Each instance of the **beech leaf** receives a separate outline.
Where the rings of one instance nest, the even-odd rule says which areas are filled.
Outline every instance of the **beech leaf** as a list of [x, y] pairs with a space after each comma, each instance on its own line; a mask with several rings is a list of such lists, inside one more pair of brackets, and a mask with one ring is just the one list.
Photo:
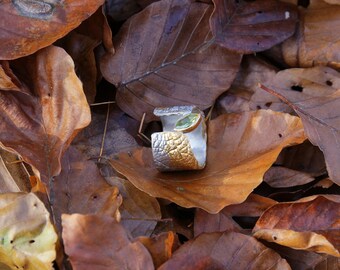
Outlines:
[[296, 7], [287, 3], [274, 0], [241, 1], [227, 0], [213, 0], [215, 8], [210, 20], [211, 28], [215, 38], [216, 43], [230, 50], [240, 53], [251, 53], [266, 50], [290, 37], [294, 34], [296, 22], [298, 21], [298, 17]]
[[[319, 80], [323, 79], [323, 88], [328, 88], [328, 94], [322, 95], [325, 90], [318, 95], [314, 93], [313, 95], [290, 91], [283, 85], [283, 88], [276, 88], [276, 84], [274, 84], [274, 90], [262, 85], [263, 89], [272, 94], [277, 96], [282, 100], [292, 107], [302, 120], [306, 134], [311, 142], [319, 147], [324, 154], [328, 172], [331, 178], [335, 183], [340, 184], [340, 168], [338, 165], [340, 162], [340, 113], [339, 109], [340, 101], [340, 90], [334, 90], [332, 80], [328, 80], [326, 76], [329, 76], [327, 69], [337, 74], [335, 83], [339, 84], [339, 73], [329, 68], [324, 68], [325, 78], [318, 77]], [[300, 84], [300, 80], [303, 81], [304, 77], [296, 77], [295, 84], [303, 88], [303, 84]], [[331, 82], [332, 86], [327, 86], [327, 82]], [[280, 73], [276, 75], [279, 77]]]
[[288, 263], [283, 259], [274, 251], [266, 247], [255, 239], [255, 238], [238, 233], [232, 232], [219, 232], [217, 233], [209, 233], [202, 234], [196, 238], [188, 241], [183, 245], [173, 254], [172, 258], [162, 265], [158, 270], [186, 269], [189, 270], [220, 269], [262, 269], [260, 270], [271, 269], [291, 269]]
[[151, 256], [145, 247], [139, 242], [132, 242], [121, 224], [120, 224], [112, 218], [104, 215], [81, 215], [77, 214], [69, 215], [64, 214], [62, 217], [62, 223], [63, 229], [62, 236], [65, 247], [65, 252], [68, 256], [74, 270], [117, 270], [121, 269], [146, 270], [152, 270], [154, 268]]
[[231, 231], [244, 233], [246, 232], [233, 218], [233, 216], [242, 217], [257, 217], [261, 216], [264, 211], [268, 208], [277, 203], [274, 200], [254, 194], [250, 194], [248, 198], [243, 203], [234, 205], [230, 205], [222, 209], [219, 213], [215, 214], [210, 214], [201, 209], [197, 209], [195, 213], [194, 226], [194, 235], [196, 236], [202, 233], [217, 232]]
[[117, 187], [109, 185], [101, 175], [100, 176], [99, 170], [94, 162], [85, 158], [81, 153], [72, 146], [66, 151], [66, 152], [62, 159], [62, 169], [60, 174], [55, 177], [54, 186], [54, 195], [55, 199], [54, 212], [57, 225], [61, 227], [61, 214], [68, 214], [78, 213], [83, 214], [106, 214], [119, 220], [120, 216], [119, 209], [118, 209], [122, 202], [122, 198]]
[[283, 147], [305, 141], [301, 120], [296, 117], [287, 114], [270, 111], [260, 110], [255, 112], [247, 112], [239, 114], [222, 115], [209, 122], [208, 135], [207, 165], [204, 170], [185, 172], [159, 173], [154, 164], [150, 148], [140, 148], [130, 153], [121, 153], [117, 158], [111, 161], [112, 166], [129, 180], [138, 188], [155, 197], [165, 198], [185, 207], [199, 207], [211, 213], [216, 213], [229, 204], [234, 204], [243, 202], [256, 186], [260, 184], [264, 174], [276, 159]]
[[0, 90], [0, 142], [9, 150], [19, 153], [26, 162], [38, 169], [44, 181], [60, 173], [60, 157], [79, 130], [90, 123], [90, 111], [83, 90], [82, 85], [75, 73], [73, 61], [64, 50], [58, 47], [50, 46], [29, 57], [15, 61], [13, 65], [23, 83], [18, 91]]
[[104, 0], [89, 0], [85, 2], [81, 0], [47, 1], [33, 0], [28, 1], [22, 0], [15, 0], [11, 1], [1, 1], [0, 10], [0, 17], [2, 18], [0, 22], [0, 59], [5, 59], [9, 60], [25, 56], [33, 53], [42, 48], [52, 44], [53, 42], [62, 37], [75, 28], [99, 8], [103, 4]]
[[138, 237], [136, 240], [140, 242], [147, 248], [151, 255], [156, 269], [165, 262], [170, 259], [174, 251], [178, 248], [179, 244], [179, 241], [177, 236], [174, 232], [170, 231], [151, 237]]
[[209, 27], [209, 20], [213, 7], [210, 5], [189, 0], [162, 0], [154, 3], [126, 21], [114, 39], [116, 54], [107, 54], [102, 58], [101, 67], [103, 75], [107, 80], [117, 86], [116, 102], [123, 111], [139, 121], [146, 112], [146, 122], [155, 119], [152, 112], [155, 107], [161, 107], [179, 105], [196, 105], [202, 109], [210, 107], [218, 96], [229, 88], [237, 72], [241, 59], [241, 55], [233, 53], [210, 42], [212, 36]]
[[291, 187], [296, 186], [303, 185], [310, 182], [314, 180], [314, 179], [310, 174], [299, 171], [293, 170], [288, 168], [277, 166], [271, 168], [265, 173], [264, 177], [264, 181], [272, 187], [277, 188]]
[[339, 250], [340, 247], [339, 236], [340, 225], [339, 220], [340, 212], [339, 208], [340, 196], [334, 195], [327, 197], [321, 195], [294, 202], [282, 203], [276, 204], [264, 212], [257, 222], [253, 230], [255, 237], [268, 241], [273, 242], [296, 249], [300, 249], [325, 253], [335, 256], [340, 257]]
[[23, 269], [32, 270], [53, 270], [52, 263], [56, 257], [56, 249], [57, 235], [50, 221], [49, 213], [45, 208], [44, 204], [32, 193], [6, 193], [0, 195], [0, 209], [1, 213], [0, 224], [0, 235], [1, 239], [0, 248], [0, 268], [11, 270]]
[[340, 52], [339, 54], [340, 44], [338, 30], [340, 26], [340, 5], [332, 5], [320, 0], [312, 0], [307, 9], [301, 9], [300, 12], [301, 18], [297, 32], [294, 36], [283, 43], [282, 47], [284, 60], [292, 67], [310, 67], [320, 65], [326, 65], [336, 68], [340, 68]]

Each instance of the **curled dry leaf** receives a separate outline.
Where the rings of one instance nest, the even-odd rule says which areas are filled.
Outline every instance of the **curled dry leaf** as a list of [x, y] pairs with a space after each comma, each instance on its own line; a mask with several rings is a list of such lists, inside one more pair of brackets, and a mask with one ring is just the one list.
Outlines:
[[261, 216], [264, 211], [268, 208], [277, 203], [274, 200], [254, 194], [250, 194], [246, 201], [240, 204], [230, 205], [222, 209], [219, 213], [215, 214], [210, 214], [201, 209], [197, 209], [195, 214], [194, 225], [194, 235], [196, 236], [202, 233], [217, 232], [229, 231], [240, 232], [245, 233], [246, 232], [233, 218], [233, 216], [242, 217], [257, 217]]
[[140, 242], [147, 248], [151, 255], [153, 260], [154, 265], [156, 269], [161, 265], [170, 259], [173, 253], [179, 246], [179, 241], [177, 236], [174, 232], [170, 231], [169, 232], [165, 232], [153, 237], [149, 238], [150, 237], [139, 237], [135, 240]]
[[44, 204], [32, 193], [7, 193], [0, 195], [0, 209], [1, 213], [0, 226], [0, 235], [1, 239], [0, 250], [0, 265], [1, 269], [12, 270], [22, 269], [33, 270], [53, 270], [52, 263], [56, 257], [55, 247], [57, 240], [57, 235], [50, 221], [49, 213], [45, 208]]
[[293, 35], [295, 31], [295, 27], [298, 20], [298, 14], [295, 6], [278, 1], [272, 0], [242, 1], [226, 0], [213, 0], [215, 8], [210, 20], [211, 27], [216, 43], [227, 48], [227, 49], [241, 53], [250, 53], [262, 51], [268, 49]]
[[18, 85], [19, 90], [12, 91], [0, 89], [0, 141], [8, 150], [15, 151], [21, 155], [26, 162], [38, 169], [44, 181], [60, 173], [60, 157], [79, 130], [87, 125], [90, 121], [90, 111], [80, 81], [75, 74], [73, 61], [63, 49], [52, 46], [41, 50], [33, 55], [14, 62], [13, 67], [22, 84]]
[[267, 248], [253, 237], [233, 232], [221, 232], [217, 233], [202, 234], [196, 238], [187, 242], [176, 251], [171, 259], [162, 265], [159, 270], [185, 269], [189, 270], [220, 269], [259, 269], [263, 270], [268, 269], [279, 269], [277, 270], [291, 269], [287, 262], [271, 249]]
[[181, 105], [196, 105], [203, 109], [210, 107], [218, 96], [229, 88], [237, 72], [241, 59], [241, 55], [229, 51], [211, 43], [211, 34], [208, 21], [212, 11], [212, 6], [204, 3], [194, 2], [190, 0], [164, 0], [152, 4], [125, 22], [114, 41], [116, 53], [104, 56], [101, 63], [101, 69], [105, 78], [118, 87], [116, 98], [117, 103], [122, 110], [139, 121], [144, 113], [147, 113], [146, 122], [156, 119], [153, 115], [153, 108], [158, 107]]
[[339, 68], [340, 66], [340, 44], [338, 30], [340, 26], [340, 6], [327, 4], [325, 1], [317, 0], [311, 0], [307, 9], [301, 9], [300, 12], [301, 18], [297, 33], [283, 44], [283, 55], [286, 62], [293, 67], [309, 67], [317, 65], [327, 65]]
[[81, 0], [49, 1], [43, 1], [33, 0], [29, 1], [21, 0], [15, 0], [11, 1], [1, 1], [0, 8], [0, 16], [2, 19], [0, 23], [0, 59], [13, 59], [25, 56], [33, 53], [42, 48], [52, 44], [55, 41], [65, 35], [80, 24], [84, 20], [97, 10], [100, 5], [105, 1], [101, 0], [90, 0], [85, 2]]
[[329, 254], [335, 256], [340, 256], [339, 252], [340, 244], [339, 238], [340, 222], [339, 223], [340, 211], [339, 204], [340, 200], [340, 196], [335, 195], [326, 197], [320, 196], [308, 198], [296, 202], [282, 203], [277, 204], [265, 211], [256, 224], [253, 231], [255, 237], [271, 242], [297, 249], [309, 250]]
[[293, 170], [288, 168], [277, 166], [278, 167], [273, 167], [268, 170], [265, 174], [264, 177], [264, 181], [272, 187], [277, 188], [292, 187], [294, 186], [303, 185], [310, 182], [314, 180], [314, 179], [310, 174], [299, 171]]
[[140, 148], [131, 153], [122, 153], [115, 159], [111, 161], [112, 166], [132, 182], [138, 188], [155, 197], [165, 198], [185, 207], [199, 207], [211, 213], [216, 213], [229, 204], [234, 204], [243, 202], [256, 186], [261, 183], [263, 175], [276, 159], [283, 147], [294, 144], [303, 142], [305, 138], [301, 122], [299, 118], [286, 114], [270, 111], [261, 110], [254, 112], [247, 112], [240, 114], [223, 115], [209, 122], [208, 135], [207, 165], [204, 170], [183, 172], [161, 173], [155, 167], [150, 148]]
[[54, 193], [55, 201], [54, 208], [56, 224], [61, 227], [61, 214], [71, 214], [75, 213], [86, 214], [105, 214], [115, 218], [117, 221], [120, 218], [119, 209], [118, 209], [122, 202], [122, 198], [119, 194], [118, 188], [108, 184], [100, 174], [96, 164], [92, 161], [86, 159], [81, 153], [71, 146], [65, 154], [62, 160], [62, 169], [60, 175], [55, 177], [54, 186]]
[[[324, 153], [328, 172], [332, 180], [338, 184], [340, 183], [340, 168], [338, 165], [340, 162], [340, 113], [339, 109], [340, 101], [340, 89], [336, 89], [340, 86], [340, 73], [330, 68], [325, 68], [311, 69], [310, 71], [313, 75], [317, 70], [320, 75], [313, 80], [320, 86], [306, 88], [306, 92], [304, 87], [305, 79], [305, 74], [310, 70], [306, 68], [306, 72], [301, 74], [304, 70], [299, 70], [293, 69], [292, 71], [280, 72], [274, 77], [279, 79], [272, 84], [272, 89], [263, 86], [262, 88], [280, 98], [293, 108], [302, 120], [306, 134], [311, 142], [319, 147]], [[288, 76], [293, 77], [287, 83], [279, 86], [278, 83]], [[304, 92], [288, 91], [287, 89], [291, 84], [290, 88], [297, 87]], [[307, 82], [308, 87], [311, 84]], [[318, 91], [316, 89], [323, 89]]]
[[152, 270], [154, 268], [151, 256], [145, 247], [139, 242], [132, 242], [121, 224], [120, 224], [112, 218], [104, 215], [81, 215], [77, 214], [69, 215], [64, 214], [62, 217], [62, 223], [63, 229], [62, 236], [65, 247], [65, 252], [68, 256], [74, 270], [117, 270], [121, 269], [146, 270]]

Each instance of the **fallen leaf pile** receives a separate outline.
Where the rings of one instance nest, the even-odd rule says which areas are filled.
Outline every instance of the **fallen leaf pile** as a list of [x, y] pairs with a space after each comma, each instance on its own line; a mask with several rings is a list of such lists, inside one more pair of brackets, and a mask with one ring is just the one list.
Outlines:
[[[0, 269], [52, 270], [175, 269], [256, 269], [338, 270], [340, 265], [340, 45], [338, 31], [340, 24], [340, 1], [328, 0], [299, 1], [295, 0], [196, 0], [30, 0], [0, 1]], [[160, 119], [153, 114], [154, 108], [193, 104], [205, 112], [207, 129], [207, 164], [203, 170], [193, 171], [159, 172], [155, 165], [149, 140], [151, 134], [162, 130]]]

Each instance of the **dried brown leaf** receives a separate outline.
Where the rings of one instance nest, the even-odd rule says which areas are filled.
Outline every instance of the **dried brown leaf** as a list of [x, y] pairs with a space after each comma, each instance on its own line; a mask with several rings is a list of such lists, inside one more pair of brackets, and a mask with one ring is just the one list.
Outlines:
[[131, 238], [127, 234], [122, 225], [109, 216], [101, 215], [81, 215], [77, 214], [69, 215], [63, 214], [62, 221], [63, 230], [62, 235], [65, 247], [65, 252], [68, 256], [74, 270], [114, 270], [118, 269], [145, 270], [154, 269], [151, 256], [145, 247], [140, 242], [131, 242]]
[[133, 237], [142, 236], [150, 236], [157, 225], [157, 221], [161, 219], [161, 213], [159, 204], [156, 198], [154, 198], [134, 187], [128, 180], [116, 177], [105, 177], [110, 184], [118, 187], [121, 195], [123, 199], [123, 202], [120, 208], [121, 216], [122, 220], [121, 222], [125, 229], [130, 232]]
[[196, 238], [189, 241], [183, 245], [174, 253], [173, 257], [159, 268], [159, 270], [181, 269], [194, 270], [200, 270], [209, 269], [213, 270], [222, 269], [259, 269], [263, 270], [268, 269], [291, 269], [287, 262], [283, 259], [274, 251], [266, 247], [251, 236], [247, 236], [239, 233], [231, 232], [202, 234]]
[[261, 59], [261, 58], [250, 55], [247, 55], [243, 57], [240, 69], [236, 77], [229, 90], [218, 98], [215, 103], [214, 110], [217, 114], [235, 112], [263, 109], [270, 109], [275, 111], [290, 112], [293, 110], [278, 98], [264, 91], [257, 86], [259, 82], [265, 83], [271, 81], [278, 71], [277, 68]]
[[42, 48], [52, 44], [55, 41], [65, 35], [80, 24], [84, 20], [97, 10], [100, 5], [105, 1], [101, 0], [77, 1], [72, 0], [58, 1], [43, 1], [33, 0], [29, 1], [19, 0], [2, 1], [0, 7], [0, 16], [2, 19], [0, 23], [0, 59], [13, 59], [25, 56], [33, 53]]
[[286, 259], [290, 266], [295, 270], [338, 270], [339, 268], [340, 258], [335, 257], [330, 255], [323, 254], [307, 251], [294, 249], [279, 245], [271, 242], [272, 243], [268, 242], [264, 244], [270, 248], [277, 252], [282, 258]]
[[105, 134], [105, 140], [103, 146], [102, 145], [106, 120], [107, 104], [103, 108], [105, 112], [101, 114], [93, 112], [92, 115], [92, 120], [89, 126], [82, 130], [72, 143], [77, 147], [78, 151], [79, 150], [90, 159], [99, 158], [101, 147], [103, 147], [102, 157], [113, 158], [115, 154], [123, 151], [126, 152], [131, 150], [138, 146], [135, 138], [130, 134], [137, 135], [140, 122], [131, 118], [122, 112], [116, 105], [110, 106], [109, 111], [109, 116], [107, 120], [107, 128]]
[[327, 65], [338, 68], [340, 67], [340, 55], [339, 51], [340, 45], [338, 30], [340, 26], [340, 6], [327, 4], [325, 1], [317, 0], [311, 0], [307, 9], [301, 9], [300, 12], [301, 18], [299, 27], [297, 33], [283, 44], [283, 55], [286, 62], [293, 67], [309, 67], [319, 65]]
[[114, 39], [116, 54], [103, 56], [101, 69], [105, 78], [118, 87], [116, 98], [117, 103], [122, 110], [139, 121], [144, 113], [147, 113], [146, 122], [156, 118], [152, 113], [155, 107], [165, 106], [194, 104], [203, 109], [210, 107], [218, 96], [229, 88], [236, 74], [242, 56], [210, 43], [211, 35], [208, 22], [212, 11], [212, 6], [204, 3], [200, 3], [187, 0], [164, 0], [152, 4], [125, 22], [118, 34]]
[[18, 91], [0, 91], [0, 141], [7, 149], [18, 152], [26, 162], [37, 168], [45, 181], [60, 172], [60, 157], [78, 131], [90, 122], [90, 111], [81, 84], [74, 71], [74, 65], [72, 60], [63, 49], [52, 46], [41, 50], [33, 55], [14, 62], [13, 67], [24, 86]]
[[293, 35], [295, 31], [295, 26], [298, 20], [298, 14], [295, 6], [275, 0], [259, 0], [250, 2], [241, 0], [240, 1], [228, 0], [213, 0], [215, 8], [210, 20], [211, 28], [215, 38], [216, 43], [230, 50], [240, 53], [250, 53], [262, 51], [268, 49]]
[[263, 214], [257, 222], [253, 231], [255, 237], [286, 246], [297, 249], [308, 250], [324, 253], [339, 257], [340, 237], [340, 223], [339, 219], [340, 215], [340, 207], [339, 209], [340, 196], [335, 195], [327, 197], [320, 195], [294, 202], [276, 204], [263, 213]]
[[[321, 69], [324, 76], [319, 76], [314, 81], [321, 81], [321, 86], [314, 88], [319, 89], [327, 89], [322, 91], [307, 91], [302, 93], [288, 90], [286, 85], [278, 85], [276, 79], [272, 86], [273, 90], [264, 86], [262, 88], [277, 96], [291, 106], [302, 119], [305, 131], [308, 138], [313, 144], [318, 146], [324, 152], [328, 172], [332, 180], [339, 184], [340, 182], [340, 168], [338, 165], [340, 161], [340, 113], [339, 109], [340, 101], [340, 90], [333, 89], [340, 84], [340, 73], [328, 68], [318, 68], [317, 70]], [[303, 85], [306, 76], [301, 76], [294, 74], [294, 68], [292, 72], [278, 73], [275, 78], [287, 78], [287, 73], [292, 76], [292, 80], [286, 84], [291, 85], [292, 81], [301, 88], [305, 89]], [[306, 73], [315, 71], [315, 68], [310, 70], [306, 68]]]
[[157, 268], [164, 263], [169, 260], [172, 256], [173, 252], [177, 249], [179, 245], [179, 241], [177, 235], [175, 234], [171, 231], [167, 232], [165, 232], [156, 236], [150, 237], [152, 238], [146, 237], [139, 237], [135, 240], [140, 242], [147, 248], [150, 253], [152, 257], [155, 268]]
[[77, 76], [81, 79], [86, 97], [89, 104], [93, 103], [96, 95], [97, 70], [94, 52], [94, 48], [100, 44], [101, 41], [95, 40], [88, 36], [80, 34], [74, 31], [73, 31], [65, 37], [63, 41], [62, 46], [72, 58], [75, 63], [75, 69], [77, 73]]
[[244, 233], [245, 232], [239, 224], [235, 221], [234, 222], [233, 216], [242, 217], [257, 217], [261, 216], [264, 211], [268, 208], [276, 203], [276, 201], [254, 194], [250, 194], [246, 201], [240, 204], [228, 206], [222, 209], [219, 213], [215, 214], [210, 214], [201, 209], [197, 209], [195, 214], [194, 227], [194, 232], [195, 236], [196, 236], [202, 233], [217, 232], [231, 231]]
[[0, 236], [1, 240], [0, 251], [0, 265], [1, 269], [8, 270], [24, 269], [31, 270], [53, 270], [52, 262], [56, 259], [56, 249], [57, 235], [51, 222], [49, 213], [42, 202], [33, 193], [6, 193], [0, 195], [0, 210], [1, 214], [0, 225]]
[[29, 192], [31, 188], [30, 186], [29, 175], [25, 166], [20, 160], [17, 155], [0, 148], [0, 193], [13, 192]]
[[319, 176], [327, 173], [326, 165], [322, 151], [318, 147], [313, 145], [307, 139], [304, 143], [294, 146], [283, 149], [274, 164], [281, 166], [289, 168], [295, 170], [308, 173], [313, 176]]
[[305, 138], [300, 120], [296, 117], [286, 114], [270, 111], [261, 110], [254, 112], [248, 112], [240, 114], [223, 115], [209, 122], [208, 139], [207, 165], [204, 170], [183, 172], [161, 173], [157, 170], [153, 162], [151, 149], [147, 148], [138, 149], [132, 153], [121, 153], [117, 159], [110, 161], [113, 167], [127, 178], [138, 188], [155, 197], [165, 198], [185, 207], [199, 207], [211, 213], [216, 213], [229, 204], [241, 203], [262, 180], [263, 175], [275, 160], [282, 148], [292, 144], [301, 143]]
[[303, 185], [310, 182], [314, 180], [314, 179], [310, 174], [299, 171], [293, 170], [288, 168], [277, 166], [278, 167], [273, 167], [268, 170], [265, 174], [264, 177], [264, 181], [272, 187], [276, 188], [291, 187], [301, 185]]
[[55, 178], [54, 191], [55, 202], [54, 207], [55, 218], [57, 225], [61, 227], [61, 215], [77, 213], [82, 214], [95, 214], [99, 213], [111, 216], [119, 220], [120, 215], [118, 209], [122, 202], [122, 198], [117, 187], [109, 185], [101, 175], [95, 163], [86, 159], [81, 153], [71, 146], [67, 151], [62, 159], [62, 169], [60, 174]]

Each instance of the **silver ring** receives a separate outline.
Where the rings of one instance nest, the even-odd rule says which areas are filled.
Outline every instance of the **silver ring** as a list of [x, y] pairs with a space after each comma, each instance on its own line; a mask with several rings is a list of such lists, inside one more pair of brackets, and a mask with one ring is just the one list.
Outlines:
[[161, 119], [163, 127], [163, 132], [159, 132], [151, 134], [151, 141], [153, 158], [156, 166], [159, 171], [199, 170], [204, 168], [206, 163], [207, 136], [206, 131], [206, 126], [203, 112], [195, 106], [172, 106], [174, 107], [156, 108], [153, 113]]

